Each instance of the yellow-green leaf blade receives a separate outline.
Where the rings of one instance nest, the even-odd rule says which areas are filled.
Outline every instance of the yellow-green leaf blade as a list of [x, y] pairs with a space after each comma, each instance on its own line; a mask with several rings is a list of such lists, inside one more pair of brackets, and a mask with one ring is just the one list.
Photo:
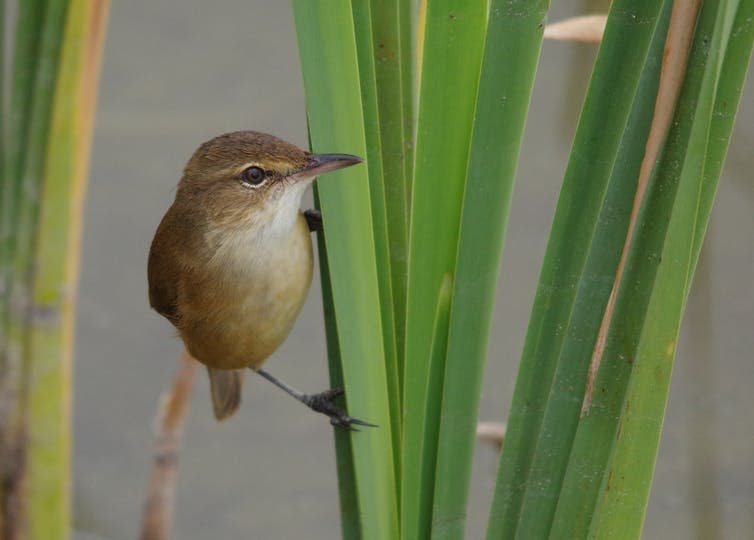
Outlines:
[[[331, 174], [317, 185], [324, 224], [324, 234], [342, 367], [350, 415], [376, 423], [381, 427], [352, 434], [353, 459], [362, 537], [392, 539], [398, 537], [398, 519], [390, 422], [390, 413], [373, 232], [368, 169], [363, 165]], [[343, 152], [366, 156], [365, 130], [351, 2], [344, 0], [333, 2], [311, 2], [307, 0], [294, 0], [293, 4], [306, 94], [311, 144], [314, 151]]]

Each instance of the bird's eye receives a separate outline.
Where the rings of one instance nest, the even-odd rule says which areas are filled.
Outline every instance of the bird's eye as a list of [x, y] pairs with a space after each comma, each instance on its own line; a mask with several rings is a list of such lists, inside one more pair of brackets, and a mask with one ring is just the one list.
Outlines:
[[264, 170], [256, 166], [252, 166], [245, 169], [242, 173], [242, 180], [246, 183], [250, 185], [255, 187], [260, 185], [264, 182], [266, 178], [266, 174]]

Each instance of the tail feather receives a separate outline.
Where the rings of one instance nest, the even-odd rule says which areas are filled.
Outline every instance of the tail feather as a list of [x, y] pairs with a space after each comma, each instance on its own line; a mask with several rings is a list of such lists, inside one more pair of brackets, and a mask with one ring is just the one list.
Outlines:
[[241, 401], [241, 394], [243, 383], [244, 370], [228, 370], [208, 368], [210, 383], [212, 402], [215, 417], [219, 422], [231, 416], [239, 408]]

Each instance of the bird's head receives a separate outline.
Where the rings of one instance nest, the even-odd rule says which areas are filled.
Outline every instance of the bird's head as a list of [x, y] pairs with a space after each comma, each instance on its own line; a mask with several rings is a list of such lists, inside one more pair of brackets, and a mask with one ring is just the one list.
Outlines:
[[274, 136], [252, 131], [239, 131], [218, 136], [202, 144], [195, 152], [187, 164], [178, 188], [177, 201], [185, 200], [195, 208], [201, 208], [217, 227], [245, 226], [250, 223], [267, 223], [282, 219], [292, 219], [297, 215], [303, 193], [317, 175], [359, 163], [362, 158], [346, 154], [313, 154]]

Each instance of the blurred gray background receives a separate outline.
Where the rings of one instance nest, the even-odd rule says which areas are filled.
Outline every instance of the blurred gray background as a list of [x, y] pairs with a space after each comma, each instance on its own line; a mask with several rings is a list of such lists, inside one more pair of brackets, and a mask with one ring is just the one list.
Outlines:
[[[79, 299], [75, 375], [75, 521], [78, 538], [133, 539], [138, 533], [151, 456], [154, 417], [159, 396], [169, 386], [182, 348], [169, 324], [149, 310], [146, 291], [146, 258], [153, 231], [172, 199], [182, 166], [198, 144], [221, 132], [249, 128], [269, 132], [303, 146], [307, 143], [303, 91], [289, 2], [172, 0], [113, 2], [106, 47], [84, 231], [84, 250]], [[754, 529], [754, 392], [754, 331], [754, 183], [754, 82], [750, 75], [683, 328], [655, 480], [645, 527], [645, 538], [681, 539], [750, 538]], [[221, 426], [212, 419], [206, 377], [200, 371], [186, 427], [177, 490], [175, 539], [297, 538], [331, 539], [340, 536], [332, 434], [330, 424], [261, 380], [250, 379], [241, 413]], [[572, 137], [596, 46], [547, 42], [544, 47], [515, 190], [500, 282], [480, 418], [505, 421], [539, 268]], [[304, 391], [319, 391], [327, 386], [320, 288], [316, 278], [307, 302], [289, 339], [267, 364], [271, 371]], [[497, 466], [497, 450], [481, 443], [476, 451], [467, 537], [482, 538]], [[550, 21], [585, 11], [582, 1], [554, 2]]]

